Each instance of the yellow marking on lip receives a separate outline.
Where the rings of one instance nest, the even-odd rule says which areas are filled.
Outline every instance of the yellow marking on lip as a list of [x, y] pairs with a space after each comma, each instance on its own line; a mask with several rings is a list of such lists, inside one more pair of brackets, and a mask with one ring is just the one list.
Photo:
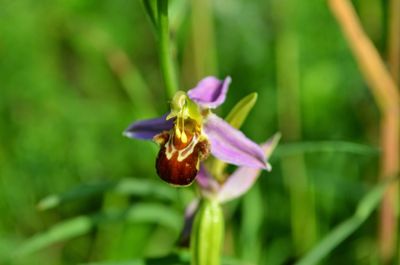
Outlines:
[[192, 140], [188, 146], [181, 150], [178, 150], [173, 143], [172, 136], [165, 145], [166, 148], [165, 153], [167, 159], [170, 160], [177, 151], [178, 153], [177, 161], [180, 162], [181, 162], [184, 160], [190, 155], [193, 153], [195, 147], [198, 142], [199, 139], [195, 136], [192, 139]]

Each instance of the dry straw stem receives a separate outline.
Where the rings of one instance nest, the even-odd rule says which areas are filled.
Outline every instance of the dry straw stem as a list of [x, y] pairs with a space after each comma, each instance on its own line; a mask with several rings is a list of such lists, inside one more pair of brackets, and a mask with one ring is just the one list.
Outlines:
[[[330, 7], [341, 27], [344, 34], [357, 61], [361, 71], [372, 92], [380, 110], [382, 115], [381, 126], [381, 146], [382, 150], [381, 165], [381, 177], [385, 178], [398, 172], [399, 165], [399, 94], [395, 82], [387, 69], [378, 52], [370, 40], [363, 31], [358, 18], [351, 4], [348, 0], [329, 0]], [[383, 201], [381, 210], [380, 235], [380, 252], [383, 260], [386, 261], [392, 259], [394, 252], [397, 232], [395, 210], [397, 193], [396, 184], [393, 184], [386, 193]]]
[[389, 68], [391, 72], [393, 79], [398, 85], [400, 81], [400, 0], [391, 0], [388, 6], [389, 20], [389, 36], [388, 47], [389, 55], [388, 53]]
[[363, 31], [358, 18], [351, 4], [348, 0], [329, 0], [330, 6], [344, 33], [361, 70], [373, 93], [379, 107], [382, 112], [390, 111], [394, 112], [398, 110], [398, 103], [399, 97], [396, 85], [385, 66], [378, 52], [370, 40]]

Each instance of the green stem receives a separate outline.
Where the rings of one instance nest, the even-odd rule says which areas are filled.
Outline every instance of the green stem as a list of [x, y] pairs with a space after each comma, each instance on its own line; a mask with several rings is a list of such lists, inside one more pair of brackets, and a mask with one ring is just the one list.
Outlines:
[[220, 265], [221, 263], [220, 259], [223, 242], [224, 232], [224, 220], [221, 206], [218, 201], [210, 199], [203, 199], [200, 203], [199, 211], [197, 211], [192, 229], [190, 246], [191, 250], [191, 265]]
[[161, 65], [161, 69], [164, 81], [166, 91], [168, 98], [172, 98], [177, 90], [178, 86], [177, 78], [171, 54], [170, 45], [169, 31], [168, 12], [168, 0], [157, 0], [158, 24], [158, 44], [160, 61]]

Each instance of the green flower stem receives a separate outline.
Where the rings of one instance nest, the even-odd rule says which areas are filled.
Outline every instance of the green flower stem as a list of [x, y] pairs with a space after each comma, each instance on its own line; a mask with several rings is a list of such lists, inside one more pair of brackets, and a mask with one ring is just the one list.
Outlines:
[[176, 91], [178, 87], [177, 78], [171, 54], [170, 45], [169, 29], [168, 14], [168, 0], [157, 0], [158, 25], [157, 29], [158, 35], [158, 44], [160, 61], [161, 65], [161, 69], [165, 85], [165, 87], [168, 98], [172, 98]]
[[210, 199], [202, 199], [199, 210], [196, 214], [192, 230], [190, 246], [191, 250], [191, 265], [221, 265], [221, 250], [223, 242], [224, 232], [224, 220], [221, 206], [218, 201]]

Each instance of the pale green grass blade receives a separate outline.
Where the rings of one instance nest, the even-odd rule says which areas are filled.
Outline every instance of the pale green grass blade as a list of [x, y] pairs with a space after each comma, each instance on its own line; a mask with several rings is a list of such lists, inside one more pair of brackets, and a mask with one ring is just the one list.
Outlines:
[[163, 205], [152, 203], [139, 203], [129, 208], [122, 210], [118, 209], [110, 210], [104, 213], [88, 216], [80, 216], [55, 225], [48, 230], [38, 234], [27, 240], [13, 251], [11, 258], [21, 258], [57, 243], [88, 233], [93, 228], [97, 225], [121, 221], [153, 223], [165, 226], [173, 230], [178, 234], [182, 225], [182, 219], [180, 213]]
[[310, 251], [300, 260], [295, 265], [310, 265], [317, 264], [330, 253], [348, 237], [358, 229], [367, 219], [376, 208], [381, 200], [386, 189], [391, 182], [387, 181], [374, 187], [371, 191], [367, 193], [364, 197], [359, 203], [353, 216], [340, 224], [327, 235]]
[[255, 264], [259, 264], [260, 256], [262, 252], [261, 246], [263, 218], [267, 207], [263, 201], [262, 192], [258, 184], [253, 186], [251, 190], [243, 197], [242, 204], [242, 218], [239, 237], [240, 243], [240, 258], [247, 261], [250, 261]]
[[281, 157], [288, 156], [301, 153], [345, 153], [361, 155], [378, 155], [380, 151], [379, 148], [360, 144], [350, 142], [340, 141], [321, 141], [319, 142], [306, 142], [290, 143], [280, 144], [274, 153], [274, 157]]
[[39, 210], [48, 210], [56, 207], [64, 203], [80, 199], [87, 197], [96, 196], [94, 195], [100, 194], [115, 187], [116, 183], [111, 181], [104, 181], [104, 182], [81, 184], [63, 193], [50, 195], [40, 200], [37, 206]]
[[55, 243], [61, 242], [84, 234], [88, 232], [93, 228], [96, 223], [96, 218], [88, 216], [80, 216], [75, 218], [65, 221], [61, 223], [57, 224], [48, 230], [42, 233], [36, 235], [27, 240], [18, 247], [12, 252], [11, 259], [17, 258], [21, 258], [40, 250], [49, 246]]

